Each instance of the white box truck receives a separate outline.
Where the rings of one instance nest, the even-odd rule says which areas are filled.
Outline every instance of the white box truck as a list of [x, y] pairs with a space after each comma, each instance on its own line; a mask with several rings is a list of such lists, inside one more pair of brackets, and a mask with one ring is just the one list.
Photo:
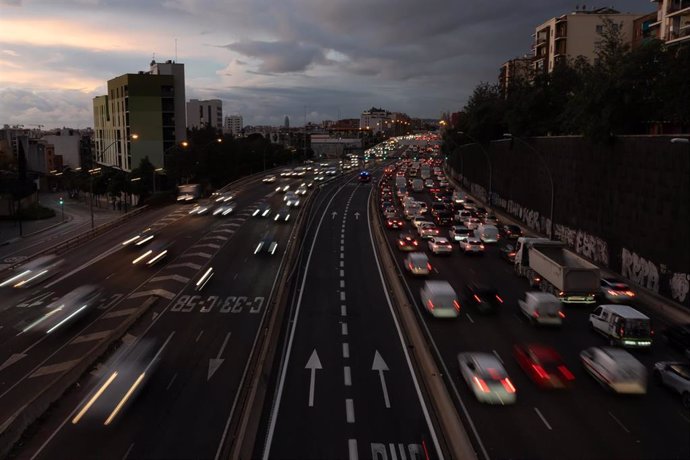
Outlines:
[[600, 279], [600, 272], [599, 268], [566, 248], [563, 242], [539, 238], [520, 237], [517, 241], [514, 268], [516, 273], [527, 278], [531, 287], [553, 294], [565, 303], [582, 303], [591, 304], [595, 303], [595, 296], [599, 289]]

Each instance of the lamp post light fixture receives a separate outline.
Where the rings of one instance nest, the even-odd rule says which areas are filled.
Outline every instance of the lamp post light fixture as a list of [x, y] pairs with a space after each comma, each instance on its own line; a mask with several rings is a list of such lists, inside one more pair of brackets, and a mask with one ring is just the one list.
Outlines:
[[93, 231], [95, 225], [94, 224], [93, 201], [93, 179], [94, 175], [100, 173], [101, 169], [100, 167], [96, 168], [95, 168], [88, 170], [88, 172], [90, 176], [90, 182], [89, 180], [90, 188], [90, 208], [91, 224], [91, 228]]
[[553, 176], [551, 170], [548, 165], [542, 153], [523, 139], [519, 137], [514, 136], [510, 133], [504, 133], [503, 137], [511, 140], [515, 139], [519, 141], [529, 149], [535, 153], [539, 158], [542, 162], [547, 172], [551, 188], [550, 211], [550, 219], [549, 238], [553, 238], [554, 214], [554, 196], [555, 194]]

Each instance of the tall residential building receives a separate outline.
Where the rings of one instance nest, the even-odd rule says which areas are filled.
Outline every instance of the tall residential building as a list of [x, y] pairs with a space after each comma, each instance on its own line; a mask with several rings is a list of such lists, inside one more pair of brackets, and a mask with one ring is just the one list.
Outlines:
[[186, 138], [185, 120], [184, 65], [172, 62], [158, 63], [152, 60], [149, 71], [122, 75], [107, 82], [108, 95], [93, 98], [94, 120], [93, 153], [95, 163], [118, 167], [125, 170], [136, 168], [144, 157], [148, 157], [155, 167], [165, 167], [164, 155]]
[[78, 130], [63, 128], [55, 131], [42, 137], [46, 142], [54, 146], [54, 154], [62, 157], [62, 165], [75, 169], [82, 166], [79, 153], [81, 134]]
[[600, 40], [604, 25], [604, 19], [610, 19], [620, 29], [624, 42], [632, 43], [633, 33], [633, 22], [641, 14], [622, 13], [610, 8], [599, 8], [590, 10], [578, 10], [558, 17], [552, 18], [537, 27], [535, 31], [533, 49], [534, 53], [533, 68], [535, 72], [551, 72], [557, 63], [582, 56], [591, 60], [595, 57], [596, 43]]
[[238, 136], [242, 131], [243, 127], [243, 120], [242, 116], [238, 114], [239, 115], [231, 115], [225, 117], [225, 122], [223, 128], [223, 132], [230, 133], [234, 136]]
[[683, 43], [690, 43], [690, 0], [652, 0], [652, 2], [657, 3], [656, 22], [649, 24], [649, 33], [654, 36], [662, 40], [668, 45], [673, 45]]
[[197, 129], [205, 127], [211, 127], [219, 130], [223, 128], [222, 101], [218, 99], [204, 100], [191, 99], [187, 104], [187, 128], [192, 129]]
[[532, 61], [532, 57], [523, 57], [521, 58], [515, 58], [506, 62], [501, 66], [499, 76], [499, 85], [503, 96], [506, 97], [509, 91], [509, 89], [514, 80], [529, 80], [531, 77]]
[[369, 130], [376, 134], [384, 131], [392, 126], [392, 115], [390, 112], [383, 109], [373, 107], [370, 109], [362, 112], [360, 118], [360, 129], [365, 130]]

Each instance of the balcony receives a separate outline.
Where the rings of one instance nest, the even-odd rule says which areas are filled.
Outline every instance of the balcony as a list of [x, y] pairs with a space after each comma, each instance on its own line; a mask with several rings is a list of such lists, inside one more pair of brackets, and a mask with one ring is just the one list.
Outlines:
[[681, 15], [685, 13], [690, 13], [690, 0], [678, 0], [669, 2], [666, 12], [667, 17]]

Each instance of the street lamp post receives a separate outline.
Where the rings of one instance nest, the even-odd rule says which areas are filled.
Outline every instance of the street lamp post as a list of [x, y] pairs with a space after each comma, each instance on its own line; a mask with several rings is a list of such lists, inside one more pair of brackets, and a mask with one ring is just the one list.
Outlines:
[[482, 144], [473, 137], [466, 133], [462, 131], [458, 131], [457, 134], [464, 135], [479, 146], [486, 159], [488, 166], [488, 174], [489, 172], [488, 180], [489, 178], [488, 185], [488, 197], [489, 207], [493, 206], [492, 205], [492, 166], [490, 158], [489, 153], [482, 145]]
[[536, 154], [542, 162], [547, 172], [550, 183], [551, 188], [550, 211], [550, 215], [549, 238], [553, 238], [554, 214], [554, 193], [555, 195], [553, 176], [551, 170], [548, 165], [542, 153], [523, 139], [519, 137], [514, 136], [510, 133], [504, 133], [502, 137], [509, 139], [516, 139]]
[[102, 168], [98, 167], [100, 168], [95, 168], [88, 171], [90, 175], [90, 205], [91, 225], [91, 229], [93, 230], [95, 226], [94, 222], [93, 203], [93, 179], [94, 175], [100, 172]]

